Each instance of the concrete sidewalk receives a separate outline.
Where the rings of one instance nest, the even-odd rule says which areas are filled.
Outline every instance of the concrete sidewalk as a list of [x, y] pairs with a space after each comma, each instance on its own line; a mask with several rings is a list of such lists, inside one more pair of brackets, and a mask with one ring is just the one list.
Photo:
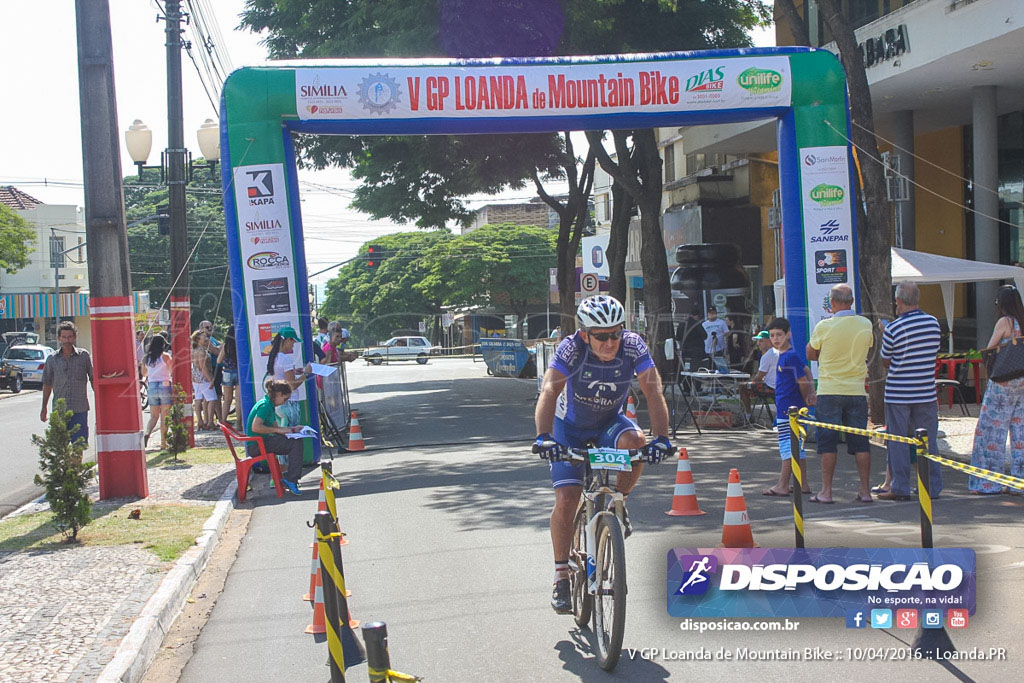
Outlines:
[[[47, 681], [139, 680], [201, 572], [232, 507], [235, 488], [234, 467], [230, 464], [201, 464], [182, 468], [150, 467], [148, 473], [150, 496], [139, 503], [145, 515], [145, 506], [169, 503], [200, 506], [211, 512], [195, 545], [174, 563], [160, 561], [153, 553], [136, 546], [87, 547], [77, 546], [41, 551], [0, 552], [0, 681]], [[197, 447], [220, 447], [224, 443], [219, 431], [196, 434]], [[12, 513], [10, 517], [48, 509], [46, 502], [37, 500]], [[95, 502], [98, 496], [98, 484], [94, 481], [90, 492]], [[261, 488], [258, 497], [275, 495]], [[108, 503], [123, 504], [131, 499], [116, 499]]]

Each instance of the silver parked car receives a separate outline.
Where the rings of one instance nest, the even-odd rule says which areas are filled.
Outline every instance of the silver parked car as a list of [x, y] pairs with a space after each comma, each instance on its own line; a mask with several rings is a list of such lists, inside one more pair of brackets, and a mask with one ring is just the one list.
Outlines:
[[2, 360], [21, 369], [24, 383], [42, 385], [43, 369], [46, 359], [55, 352], [50, 347], [37, 344], [23, 344], [9, 347], [4, 353]]
[[415, 360], [421, 364], [426, 364], [432, 351], [432, 347], [427, 338], [420, 336], [402, 336], [389, 339], [376, 346], [368, 347], [363, 354], [363, 358], [370, 364], [379, 365], [385, 361], [404, 360]]

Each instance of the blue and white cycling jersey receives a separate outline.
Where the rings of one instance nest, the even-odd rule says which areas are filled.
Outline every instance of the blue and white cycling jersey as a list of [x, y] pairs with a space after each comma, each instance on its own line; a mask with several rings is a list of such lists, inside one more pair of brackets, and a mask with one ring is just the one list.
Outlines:
[[605, 427], [623, 408], [633, 376], [654, 367], [647, 345], [638, 334], [624, 330], [617, 355], [610, 361], [601, 361], [593, 353], [577, 331], [559, 344], [549, 366], [567, 376], [567, 382], [556, 404], [555, 416], [578, 430], [585, 431], [594, 430]]

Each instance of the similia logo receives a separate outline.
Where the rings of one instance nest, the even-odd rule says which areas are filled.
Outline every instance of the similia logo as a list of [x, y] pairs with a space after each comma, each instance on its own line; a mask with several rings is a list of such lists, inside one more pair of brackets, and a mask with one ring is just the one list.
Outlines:
[[810, 198], [822, 206], [830, 206], [838, 204], [844, 200], [845, 193], [842, 187], [822, 183], [813, 188], [810, 193]]
[[751, 67], [739, 74], [738, 79], [739, 85], [753, 94], [761, 94], [773, 92], [780, 90], [782, 85], [783, 79], [782, 75], [776, 71]]

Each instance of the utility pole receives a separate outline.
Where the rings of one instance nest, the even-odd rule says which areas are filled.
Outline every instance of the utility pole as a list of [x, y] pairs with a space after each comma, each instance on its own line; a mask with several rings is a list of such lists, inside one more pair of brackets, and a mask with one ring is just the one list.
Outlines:
[[185, 188], [186, 184], [185, 163], [187, 151], [184, 146], [181, 55], [182, 45], [180, 24], [182, 16], [180, 0], [166, 0], [165, 5], [165, 23], [167, 62], [168, 147], [165, 153], [169, 202], [172, 288], [170, 297], [172, 353], [173, 358], [172, 381], [175, 392], [179, 386], [186, 393], [185, 420], [188, 429], [190, 446], [194, 446], [192, 406], [189, 275], [188, 270], [188, 239], [186, 217]]
[[135, 361], [130, 272], [117, 124], [109, 7], [108, 0], [76, 0], [78, 59], [86, 229], [89, 257], [88, 265], [90, 285], [89, 313], [95, 355], [93, 364], [100, 498], [148, 496], [148, 482], [143, 450], [140, 396]]

